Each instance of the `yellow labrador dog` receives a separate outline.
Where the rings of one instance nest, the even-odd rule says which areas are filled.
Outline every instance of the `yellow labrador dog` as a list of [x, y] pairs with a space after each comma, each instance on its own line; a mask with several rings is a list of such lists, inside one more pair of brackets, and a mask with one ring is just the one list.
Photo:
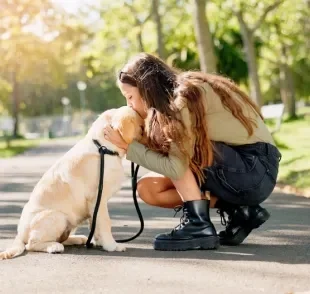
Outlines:
[[71, 149], [46, 172], [35, 187], [28, 202], [23, 209], [18, 228], [18, 233], [11, 247], [0, 254], [0, 260], [9, 259], [22, 254], [25, 249], [29, 251], [39, 251], [51, 253], [59, 253], [64, 251], [64, 245], [71, 245], [86, 244], [87, 237], [82, 235], [69, 235], [78, 225], [89, 218], [91, 223], [97, 196], [99, 179], [100, 156], [97, 146], [93, 143], [94, 138], [109, 149], [118, 152], [120, 156], [113, 156], [105, 155], [105, 172], [103, 184], [103, 191], [94, 234], [94, 244], [102, 246], [105, 251], [125, 251], [125, 247], [115, 241], [111, 233], [111, 224], [107, 204], [109, 198], [120, 189], [124, 175], [122, 163], [123, 151], [104, 139], [103, 128], [108, 124], [119, 131], [124, 140], [129, 143], [134, 139], [140, 139], [143, 120], [135, 111], [125, 106], [120, 108], [106, 111], [95, 121], [86, 136]]

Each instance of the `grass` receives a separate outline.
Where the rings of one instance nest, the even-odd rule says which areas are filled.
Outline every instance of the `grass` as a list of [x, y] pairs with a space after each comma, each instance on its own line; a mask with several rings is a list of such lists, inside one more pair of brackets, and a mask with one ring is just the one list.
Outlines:
[[35, 140], [19, 139], [15, 139], [10, 142], [10, 146], [8, 147], [4, 139], [0, 141], [0, 158], [7, 158], [12, 157], [18, 154], [25, 152], [25, 151], [38, 145], [42, 140], [37, 139]]
[[306, 116], [293, 121], [283, 123], [279, 132], [274, 135], [275, 140], [282, 154], [282, 159], [280, 163], [279, 178], [279, 183], [289, 185], [299, 189], [310, 189], [310, 115], [304, 115]]
[[[39, 144], [48, 140], [54, 140], [52, 139], [43, 138], [39, 139], [15, 139], [10, 141], [10, 145], [8, 148], [6, 142], [4, 138], [0, 136], [0, 158], [8, 158], [22, 153], [31, 148], [38, 146]], [[57, 140], [65, 140], [70, 138], [74, 138], [79, 139], [83, 137], [81, 136], [73, 136], [75, 137], [71, 137], [57, 138]]]

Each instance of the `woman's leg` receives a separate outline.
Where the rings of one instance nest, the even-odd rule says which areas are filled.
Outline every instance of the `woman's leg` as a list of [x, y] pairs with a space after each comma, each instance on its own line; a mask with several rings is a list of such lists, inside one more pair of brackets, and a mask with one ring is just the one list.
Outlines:
[[272, 181], [276, 176], [278, 169], [278, 163], [280, 156], [276, 148], [265, 143], [258, 143], [249, 145], [233, 147], [218, 142], [216, 145], [218, 153], [221, 156], [216, 157], [215, 165], [205, 169], [205, 174], [206, 180], [202, 188], [211, 192], [220, 197], [216, 204], [216, 208], [220, 209], [222, 218], [224, 210], [228, 214], [229, 218], [225, 230], [219, 233], [221, 244], [226, 245], [240, 245], [253, 229], [257, 228], [265, 222], [270, 216], [267, 210], [263, 208], [258, 204], [267, 198], [272, 191], [274, 185]]
[[[154, 172], [150, 172], [140, 179], [138, 183], [137, 188], [140, 198], [146, 203], [150, 205], [165, 208], [173, 208], [177, 206], [182, 205], [184, 201], [196, 200], [203, 199], [210, 199], [210, 208], [214, 208], [218, 199], [216, 196], [202, 195], [194, 178], [187, 171], [188, 179], [185, 174], [185, 180], [174, 181], [164, 176]], [[179, 189], [178, 190], [183, 192], [181, 193], [177, 192], [176, 185]], [[180, 197], [180, 194], [185, 196]]]
[[150, 172], [143, 177], [138, 181], [137, 188], [138, 193], [141, 199], [146, 203], [150, 205], [165, 208], [173, 208], [179, 205], [183, 205], [183, 202], [179, 194], [175, 188], [171, 180], [166, 177], [154, 172]]
[[167, 208], [172, 208], [178, 205], [182, 205], [184, 202], [189, 201], [200, 200], [203, 198], [199, 187], [192, 172], [189, 168], [182, 178], [178, 180], [172, 180], [168, 178], [153, 172], [149, 173], [138, 181], [137, 189], [141, 199], [147, 203], [151, 205], [156, 206]]
[[172, 180], [154, 173], [150, 173], [139, 181], [137, 187], [140, 198], [144, 200], [148, 204], [161, 207], [170, 208], [183, 204], [183, 216], [180, 225], [173, 229], [171, 233], [157, 235], [154, 241], [154, 248], [157, 250], [180, 250], [203, 249], [216, 249], [219, 245], [219, 239], [209, 216], [209, 201], [205, 200], [203, 196], [191, 171], [188, 169], [183, 178], [179, 180]]

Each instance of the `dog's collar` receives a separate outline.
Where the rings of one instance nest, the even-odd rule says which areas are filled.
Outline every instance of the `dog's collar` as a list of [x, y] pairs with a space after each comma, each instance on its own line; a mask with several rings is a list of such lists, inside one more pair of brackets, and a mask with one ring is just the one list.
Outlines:
[[94, 139], [93, 140], [94, 144], [96, 145], [100, 154], [104, 155], [107, 154], [105, 155], [119, 156], [119, 153], [115, 151], [113, 151], [109, 149], [105, 146], [101, 145], [98, 140]]

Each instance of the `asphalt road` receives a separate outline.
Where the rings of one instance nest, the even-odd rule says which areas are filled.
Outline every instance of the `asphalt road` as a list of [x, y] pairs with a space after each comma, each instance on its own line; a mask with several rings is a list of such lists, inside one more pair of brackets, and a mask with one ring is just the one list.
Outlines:
[[[310, 199], [280, 193], [276, 191], [263, 205], [271, 212], [272, 217], [264, 226], [252, 232], [244, 244], [237, 247], [223, 246], [215, 251], [161, 252], [152, 250], [152, 239], [158, 233], [171, 230], [179, 221], [178, 217], [173, 218], [173, 210], [154, 208], [141, 203], [141, 207], [145, 220], [145, 230], [139, 238], [129, 243], [127, 251], [109, 253], [96, 249], [88, 250], [82, 247], [66, 247], [64, 254], [51, 255], [44, 253], [27, 253], [15, 259], [0, 262], [0, 293], [106, 293], [110, 294], [127, 293], [179, 293], [208, 293], [212, 294], [223, 293], [293, 293], [310, 291]], [[36, 183], [49, 166], [75, 143], [73, 139], [50, 142], [12, 159], [0, 159], [0, 251], [9, 246], [16, 233], [16, 227], [23, 207]], [[117, 239], [129, 237], [139, 229], [139, 224], [131, 198], [130, 180], [126, 180], [122, 191], [112, 198], [109, 205], [114, 234]], [[218, 230], [222, 228], [217, 213], [213, 210], [212, 219]], [[88, 230], [84, 225], [77, 232], [87, 234]], [[123, 162], [129, 175], [130, 170], [128, 162]]]

